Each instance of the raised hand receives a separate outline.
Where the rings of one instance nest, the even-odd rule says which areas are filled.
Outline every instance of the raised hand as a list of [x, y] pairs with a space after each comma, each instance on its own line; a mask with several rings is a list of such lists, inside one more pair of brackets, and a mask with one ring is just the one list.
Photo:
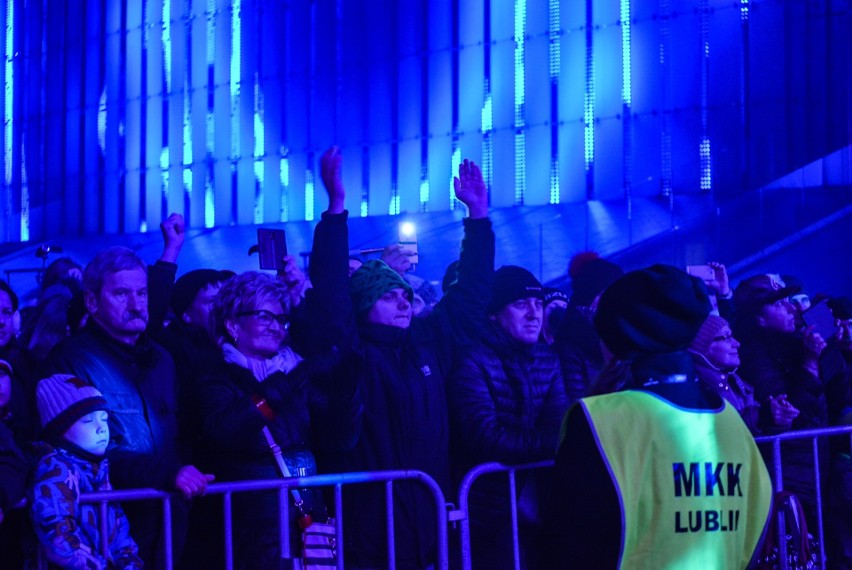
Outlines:
[[328, 213], [342, 213], [344, 209], [345, 190], [343, 185], [341, 176], [342, 172], [342, 155], [338, 146], [332, 146], [323, 154], [320, 160], [321, 177], [329, 197], [329, 202]]
[[185, 241], [185, 222], [183, 216], [177, 213], [171, 213], [168, 218], [161, 223], [160, 227], [164, 243], [164, 249], [160, 259], [172, 263], [176, 262], [179, 253]]
[[714, 278], [710, 281], [706, 283], [711, 292], [722, 297], [727, 297], [731, 292], [728, 275], [725, 266], [718, 262], [713, 262], [711, 261], [706, 264], [714, 270]]
[[469, 208], [469, 218], [483, 218], [488, 216], [488, 197], [487, 188], [483, 179], [480, 168], [472, 161], [466, 159], [460, 164], [458, 176], [453, 179], [455, 193], [457, 198]]

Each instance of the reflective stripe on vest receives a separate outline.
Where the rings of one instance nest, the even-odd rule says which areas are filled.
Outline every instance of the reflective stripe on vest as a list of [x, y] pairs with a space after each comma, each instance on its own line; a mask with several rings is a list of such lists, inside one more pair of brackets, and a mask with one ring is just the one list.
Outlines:
[[670, 568], [733, 569], [747, 567], [763, 531], [771, 505], [772, 485], [764, 463], [752, 436], [734, 408], [726, 402], [721, 410], [691, 410], [680, 408], [652, 394], [640, 391], [627, 391], [580, 400], [618, 493], [623, 520], [620, 562], [620, 568]]

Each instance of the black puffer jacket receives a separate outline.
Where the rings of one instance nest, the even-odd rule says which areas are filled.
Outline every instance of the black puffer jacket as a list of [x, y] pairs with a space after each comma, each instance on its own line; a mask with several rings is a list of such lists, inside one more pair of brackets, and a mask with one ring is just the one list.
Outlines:
[[[451, 492], [448, 454], [448, 418], [444, 384], [456, 352], [464, 350], [480, 332], [490, 294], [494, 254], [494, 240], [490, 219], [464, 220], [465, 235], [460, 258], [458, 279], [428, 317], [414, 319], [408, 329], [357, 322], [348, 292], [348, 231], [345, 214], [325, 215], [316, 227], [310, 268], [313, 287], [306, 295], [306, 308], [313, 330], [309, 346], [322, 347], [331, 344], [343, 347], [343, 361], [334, 374], [355, 379], [365, 407], [352, 447], [346, 451], [319, 455], [319, 468], [325, 472], [344, 472], [405, 469], [423, 470], [438, 482], [447, 496]], [[416, 482], [394, 483], [397, 568], [423, 568], [434, 562], [436, 543], [436, 508], [432, 495]], [[386, 529], [383, 486], [358, 486], [344, 492], [345, 530], [345, 558], [348, 566], [387, 567]]]
[[167, 351], [144, 335], [132, 346], [114, 339], [91, 319], [80, 332], [57, 345], [48, 356], [47, 366], [51, 373], [70, 373], [88, 381], [100, 390], [110, 407], [110, 442], [108, 453], [112, 467], [111, 475], [115, 488], [140, 488], [151, 487], [173, 491], [176, 474], [182, 464], [179, 457], [175, 368], [171, 357]]
[[463, 357], [448, 383], [448, 395], [456, 464], [464, 469], [480, 463], [493, 461], [514, 464], [552, 458], [555, 454], [561, 421], [568, 406], [568, 401], [560, 370], [560, 361], [554, 352], [545, 344], [524, 345], [513, 340], [496, 325], [490, 325], [489, 341], [476, 347]]

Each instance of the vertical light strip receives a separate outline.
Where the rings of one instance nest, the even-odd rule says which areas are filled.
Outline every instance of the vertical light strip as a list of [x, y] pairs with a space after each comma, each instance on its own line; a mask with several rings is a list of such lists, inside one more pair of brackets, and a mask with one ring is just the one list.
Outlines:
[[710, 14], [709, 0], [701, 0], [700, 9], [701, 43], [702, 47], [701, 60], [701, 85], [700, 104], [701, 126], [701, 141], [699, 146], [700, 168], [700, 187], [702, 191], [712, 191], [712, 167], [711, 144], [708, 131], [709, 80], [710, 66], [710, 53], [709, 32], [710, 24], [709, 20]]
[[[367, 217], [369, 213], [369, 184], [370, 180], [369, 173], [370, 164], [369, 147], [366, 145], [361, 148], [361, 194], [360, 209], [359, 213], [361, 217]], [[367, 107], [367, 103], [365, 99], [364, 106]], [[365, 132], [366, 130], [366, 124], [369, 121], [365, 121]], [[365, 138], [364, 140], [369, 140]]]
[[241, 156], [241, 147], [240, 140], [242, 135], [240, 106], [242, 70], [241, 65], [242, 58], [241, 47], [242, 17], [242, 0], [232, 0], [231, 11], [231, 45], [229, 83], [229, 87], [231, 107], [231, 147], [230, 157], [231, 181], [231, 208], [230, 217], [231, 223], [238, 223], [238, 202], [239, 180], [238, 167]]
[[193, 160], [192, 137], [192, 29], [193, 17], [191, 13], [192, 7], [192, 0], [184, 0], [184, 13], [183, 18], [185, 30], [185, 73], [183, 95], [182, 140], [182, 181], [184, 193], [184, 216], [187, 226], [193, 223], [191, 201], [193, 182], [192, 164]]
[[[139, 222], [138, 231], [145, 234], [148, 230], [147, 213], [147, 179], [148, 171], [147, 138], [148, 134], [147, 130], [148, 84], [147, 70], [148, 66], [148, 44], [150, 39], [149, 0], [143, 0], [141, 21], [142, 31], [140, 77], [140, 139], [139, 150], [140, 154], [139, 169], [139, 205], [138, 216]], [[159, 162], [159, 157], [154, 158]]]
[[[400, 215], [399, 176], [399, 139], [400, 135], [399, 124], [400, 100], [399, 65], [391, 65], [389, 81], [390, 85], [390, 104], [391, 146], [391, 188], [389, 210], [389, 215]], [[396, 3], [391, 3], [389, 14], [392, 29], [389, 33], [391, 44], [391, 53], [399, 54], [399, 14]]]
[[[9, 191], [6, 196], [11, 200], [11, 189], [13, 169], [13, 142], [14, 82], [14, 19], [15, 15], [14, 6], [15, 0], [7, 0], [6, 10], [4, 84], [4, 181]], [[11, 208], [6, 213], [11, 214]]]
[[514, 38], [515, 42], [514, 59], [514, 122], [515, 134], [514, 138], [515, 162], [515, 180], [514, 189], [516, 205], [523, 205], [526, 181], [525, 106], [525, 42], [526, 20], [526, 0], [515, 0], [514, 11]]
[[659, 33], [659, 51], [660, 75], [662, 83], [663, 108], [662, 113], [661, 138], [661, 169], [660, 183], [662, 196], [669, 198], [669, 206], [673, 208], [673, 185], [672, 152], [671, 119], [672, 84], [670, 76], [670, 52], [671, 48], [670, 27], [671, 13], [670, 0], [660, 0]]
[[171, 160], [169, 146], [169, 103], [172, 96], [173, 82], [172, 69], [173, 71], [172, 60], [171, 10], [172, 0], [162, 0], [162, 20], [161, 37], [163, 57], [163, 80], [165, 93], [162, 94], [162, 115], [161, 119], [162, 129], [162, 139], [160, 159], [161, 179], [161, 211], [163, 220], [169, 215], [169, 207], [168, 202]]
[[[484, 0], [483, 35], [483, 103], [481, 115], [482, 145], [482, 176], [490, 195], [493, 179], [493, 145], [494, 141], [493, 106], [491, 87], [491, 0]], [[457, 174], [461, 159], [461, 152], [457, 142], [457, 138], [454, 138], [452, 161], [453, 175]], [[455, 206], [455, 200], [451, 183], [451, 204]], [[456, 117], [455, 125], [459, 124]]]
[[586, 0], [585, 49], [585, 82], [584, 105], [584, 160], [586, 179], [586, 194], [588, 200], [593, 200], [595, 196], [594, 185], [594, 169], [595, 149], [594, 130], [595, 98], [594, 67], [593, 36], [593, 0]]
[[215, 98], [216, 22], [217, 11], [216, 6], [216, 0], [207, 0], [206, 18], [207, 22], [206, 31], [207, 88], [207, 109], [205, 127], [206, 166], [207, 174], [205, 185], [204, 228], [212, 228], [215, 224]]
[[310, 23], [307, 35], [307, 42], [309, 58], [307, 67], [309, 75], [305, 109], [306, 117], [305, 123], [307, 154], [307, 163], [304, 192], [304, 219], [311, 222], [314, 218], [315, 201], [314, 164], [314, 154], [312, 150], [312, 128], [313, 104], [316, 93], [317, 62], [315, 41], [316, 35], [316, 16], [317, 6], [315, 2], [310, 2]]
[[750, 0], [741, 0], [740, 8], [742, 43], [740, 50], [741, 55], [739, 103], [741, 136], [740, 145], [740, 178], [743, 190], [751, 187], [750, 178], [751, 169], [750, 165], [751, 159], [750, 112], [749, 103], [751, 99], [750, 31], [749, 20], [749, 10]]
[[288, 194], [290, 183], [290, 168], [289, 159], [287, 155], [287, 149], [282, 145], [280, 150], [281, 156], [279, 168], [280, 168], [280, 175], [281, 193], [279, 205], [279, 213], [280, 211], [279, 221], [284, 222], [289, 221], [289, 207]]
[[253, 216], [253, 223], [258, 224], [263, 222], [265, 205], [264, 190], [265, 129], [264, 124], [264, 103], [263, 92], [260, 82], [262, 76], [263, 64], [262, 56], [264, 49], [262, 24], [263, 18], [263, 9], [261, 4], [255, 4], [256, 11], [254, 20], [256, 35], [255, 43], [256, 47], [257, 65], [254, 76], [253, 120], [254, 138], [255, 145], [254, 152], [255, 202]]
[[263, 121], [263, 96], [259, 81], [259, 73], [255, 73], [254, 94], [254, 118], [253, 123], [255, 147], [254, 152], [255, 199], [253, 220], [255, 224], [259, 224], [263, 222], [264, 203], [264, 166], [265, 132]]
[[[452, 46], [450, 53], [450, 81], [451, 85], [450, 108], [452, 143], [452, 156], [450, 164], [450, 210], [455, 210], [458, 205], [453, 178], [458, 173], [461, 162], [461, 148], [459, 142], [459, 0], [452, 0], [450, 9], [452, 18], [450, 42]], [[485, 62], [488, 62], [488, 48], [490, 41], [488, 34], [489, 26], [490, 0], [483, 0], [485, 9], [485, 26], [486, 36], [483, 42], [486, 52]]]
[[549, 42], [549, 73], [551, 92], [550, 107], [551, 137], [550, 177], [550, 204], [558, 204], [560, 200], [559, 153], [559, 115], [558, 111], [559, 95], [559, 78], [561, 67], [560, 0], [549, 0], [549, 26], [548, 30]]
[[423, 1], [421, 5], [421, 45], [420, 70], [421, 86], [420, 105], [421, 109], [420, 128], [421, 165], [419, 195], [420, 211], [429, 212], [430, 189], [429, 182], [428, 153], [429, 143], [429, 104], [430, 100], [429, 87], [429, 2]]
[[632, 221], [632, 116], [631, 43], [631, 0], [620, 0], [620, 15], [622, 50], [622, 147], [623, 175], [623, 190], [627, 203], [627, 219]]
[[[311, 221], [314, 217], [314, 202], [315, 190], [314, 173], [312, 169], [308, 167], [305, 174], [305, 217], [306, 221]], [[309, 164], [311, 163], [312, 153], [309, 153]]]

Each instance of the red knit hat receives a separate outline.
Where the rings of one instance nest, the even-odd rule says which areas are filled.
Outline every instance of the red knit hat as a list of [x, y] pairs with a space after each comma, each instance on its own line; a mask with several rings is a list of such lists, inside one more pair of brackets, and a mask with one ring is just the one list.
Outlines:
[[722, 329], [729, 326], [729, 323], [721, 317], [710, 314], [702, 325], [689, 347], [692, 351], [702, 355], [706, 355], [710, 345], [713, 343], [715, 338], [719, 337]]

